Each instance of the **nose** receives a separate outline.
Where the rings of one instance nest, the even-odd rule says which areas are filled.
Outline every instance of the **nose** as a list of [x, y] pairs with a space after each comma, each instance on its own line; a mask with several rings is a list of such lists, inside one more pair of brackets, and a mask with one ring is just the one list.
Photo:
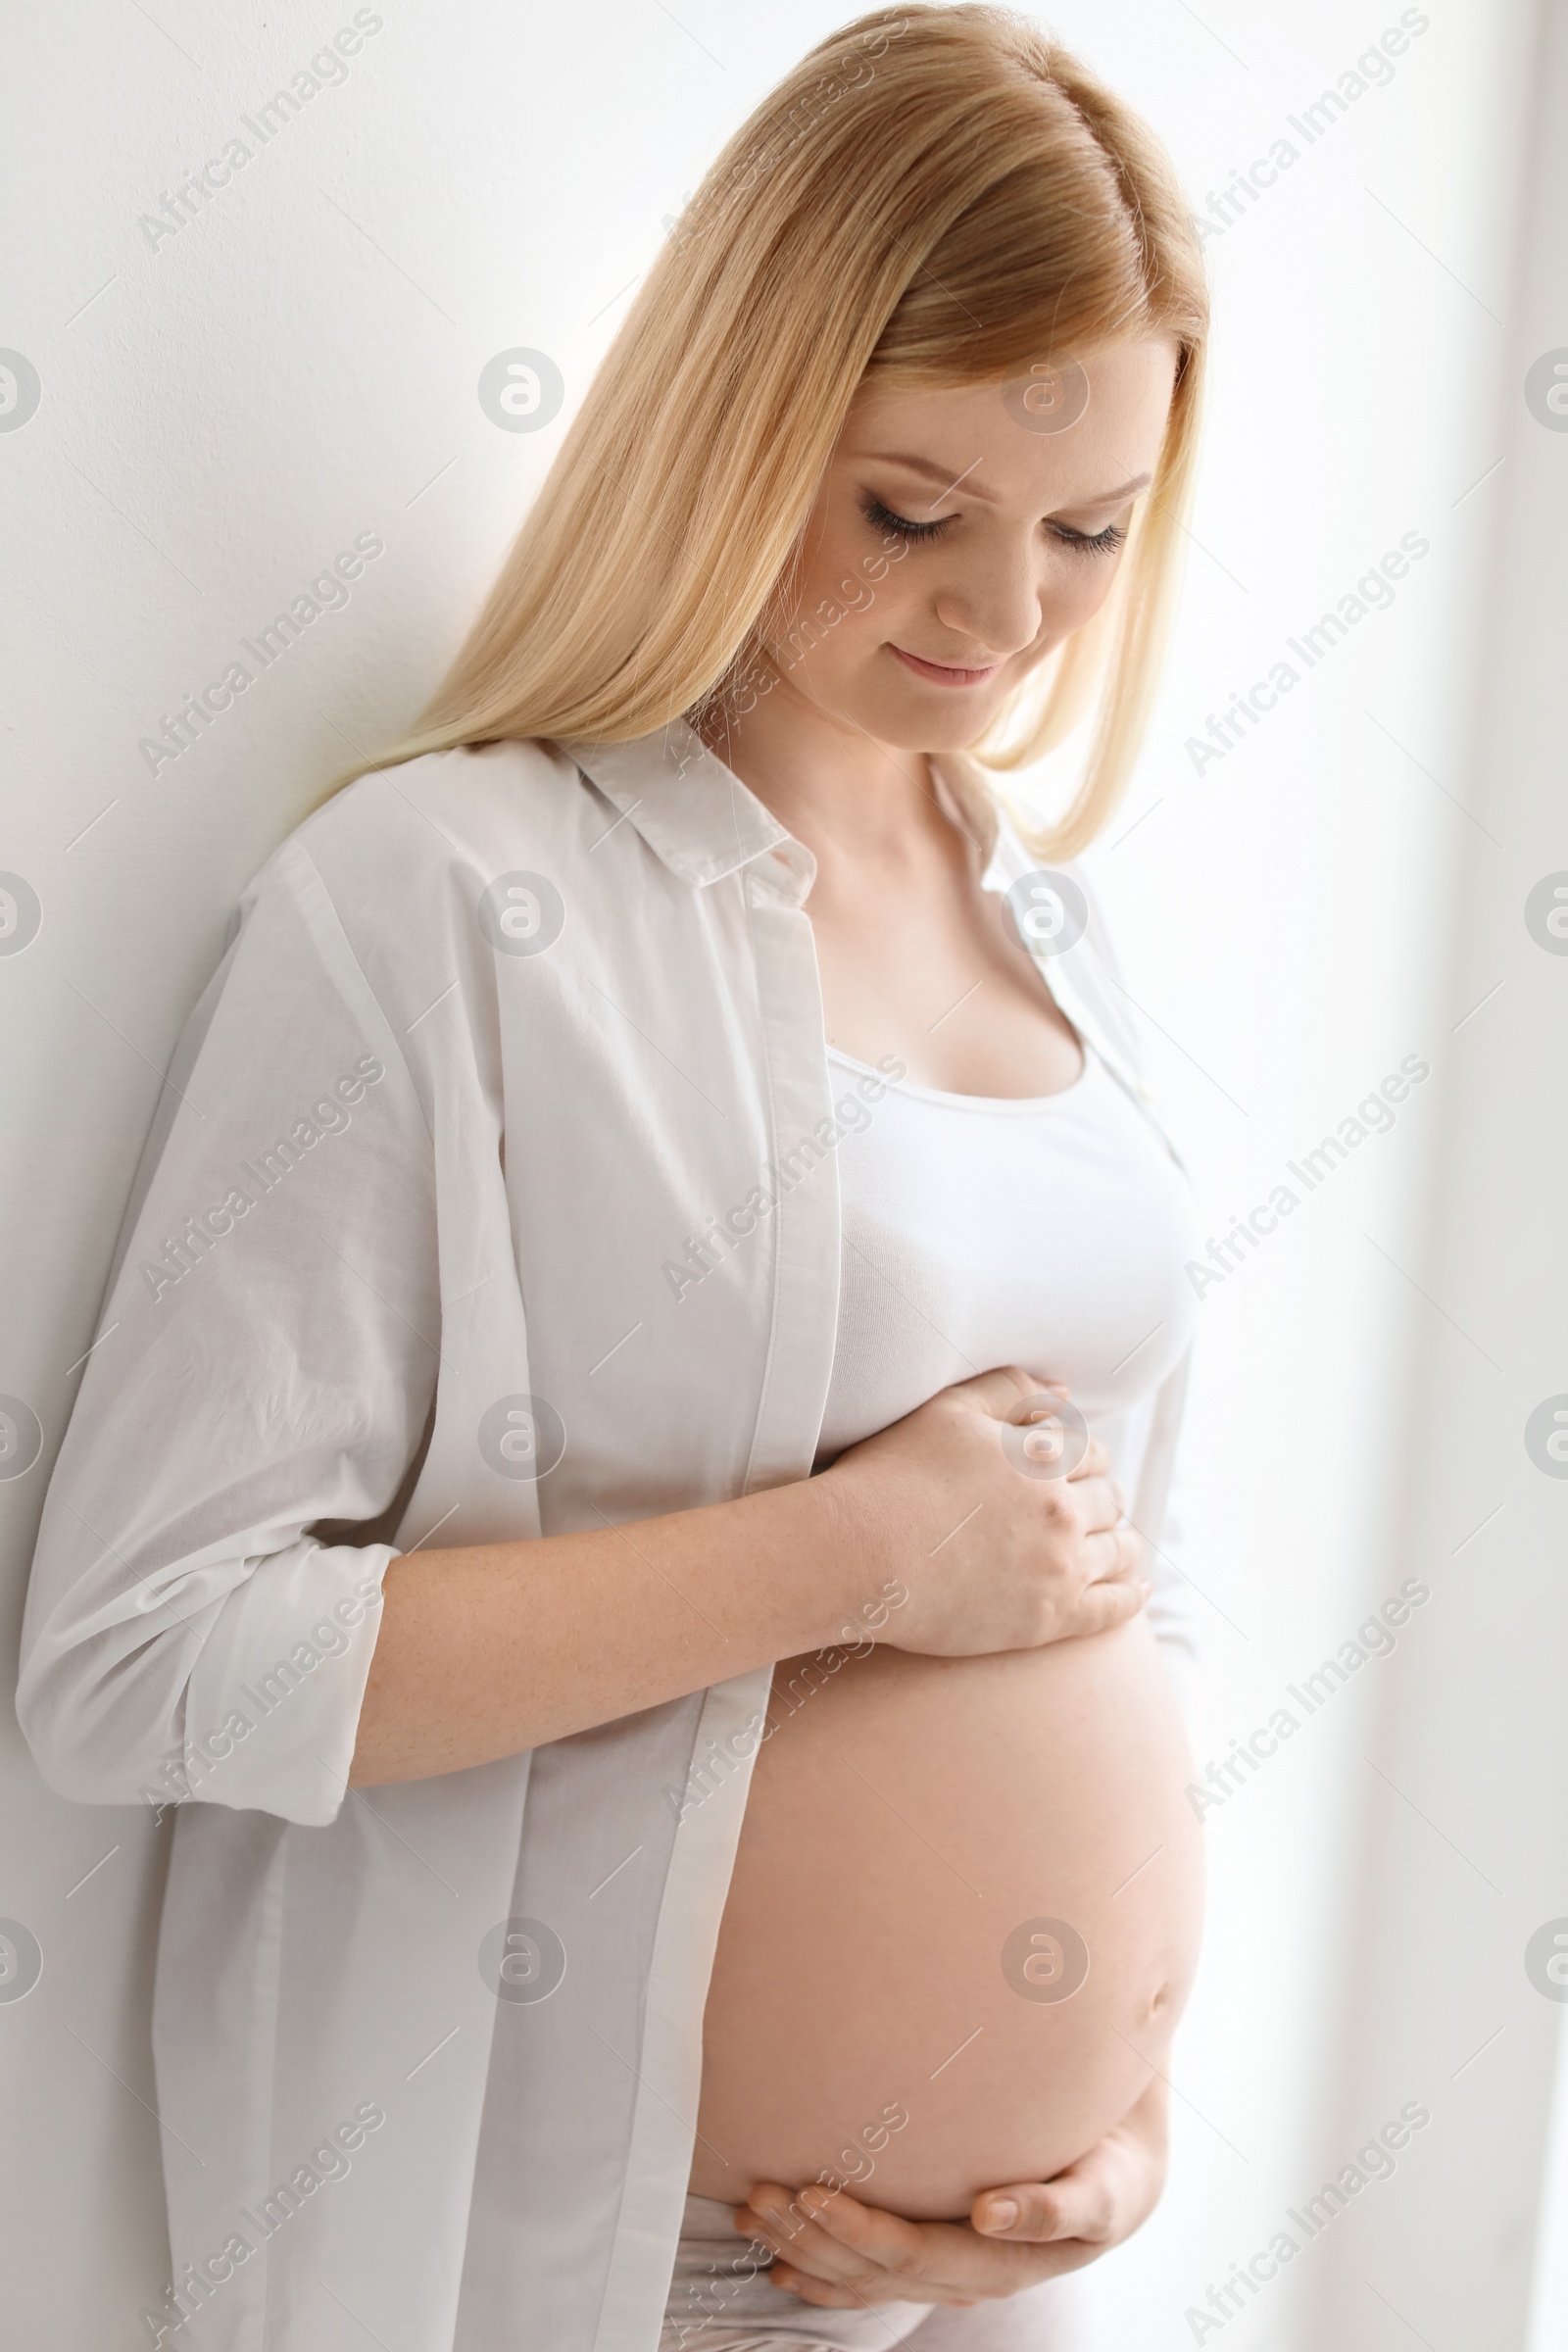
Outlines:
[[1020, 550], [1002, 558], [994, 550], [982, 553], [963, 571], [946, 577], [935, 598], [935, 613], [944, 626], [971, 641], [979, 659], [1004, 660], [1035, 644], [1045, 620], [1044, 582], [1028, 553]]

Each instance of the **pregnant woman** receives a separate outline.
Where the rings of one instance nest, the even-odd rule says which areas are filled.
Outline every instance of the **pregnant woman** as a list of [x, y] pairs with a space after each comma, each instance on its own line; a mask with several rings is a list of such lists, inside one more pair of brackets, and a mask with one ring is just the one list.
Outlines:
[[[1001, 10], [878, 11], [822, 43], [739, 130], [688, 208], [590, 387], [492, 595], [415, 729], [324, 801], [252, 882], [172, 1065], [49, 1494], [24, 1627], [20, 1715], [43, 1773], [70, 1797], [173, 1813], [152, 2025], [173, 2267], [142, 2335], [198, 2352], [656, 2352], [656, 2347], [1067, 2347], [1075, 2271], [1139, 2227], [1162, 2184], [1168, 2041], [1195, 1969], [1200, 1882], [1175, 1677], [1186, 1636], [1164, 1507], [1191, 1334], [1188, 1195], [1150, 1104], [1101, 919], [1072, 859], [1116, 807], [1154, 685], [1194, 454], [1206, 312], [1181, 192], [1149, 131], [1066, 54]], [[1085, 722], [1085, 752], [1052, 832], [1025, 837], [1000, 786]]]

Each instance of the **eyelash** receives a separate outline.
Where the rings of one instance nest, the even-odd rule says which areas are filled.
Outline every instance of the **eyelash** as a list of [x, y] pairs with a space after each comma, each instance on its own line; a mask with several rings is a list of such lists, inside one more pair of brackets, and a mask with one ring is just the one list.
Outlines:
[[[934, 521], [914, 522], [896, 514], [872, 494], [862, 502], [862, 511], [868, 522], [878, 530], [894, 532], [914, 544], [931, 540], [945, 530], [952, 517], [944, 517]], [[1111, 554], [1121, 547], [1127, 536], [1126, 527], [1112, 524], [1098, 534], [1081, 534], [1060, 526], [1052, 525], [1055, 535], [1070, 548], [1093, 554]]]

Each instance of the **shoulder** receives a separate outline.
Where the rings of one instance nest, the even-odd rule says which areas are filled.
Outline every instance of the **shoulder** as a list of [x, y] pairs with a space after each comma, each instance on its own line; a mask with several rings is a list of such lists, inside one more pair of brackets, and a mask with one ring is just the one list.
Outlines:
[[471, 920], [476, 902], [497, 878], [533, 868], [588, 886], [600, 870], [588, 853], [605, 826], [605, 802], [569, 757], [554, 745], [530, 738], [430, 754], [360, 776], [313, 812], [275, 850], [241, 894], [231, 931], [280, 902], [291, 902], [305, 914], [327, 911], [357, 943], [368, 936], [428, 936]]
[[340, 888], [427, 887], [458, 868], [492, 873], [533, 847], [574, 848], [597, 797], [571, 760], [556, 746], [532, 739], [512, 740], [431, 754], [389, 767], [369, 771], [336, 794], [298, 827], [288, 842]]
[[543, 742], [512, 740], [419, 757], [399, 765], [367, 772], [330, 799], [288, 835], [241, 893], [228, 940], [249, 962], [270, 969], [288, 960], [307, 937], [324, 966], [368, 988], [395, 1025], [404, 1028], [461, 974], [468, 982], [475, 968], [476, 910], [491, 886], [525, 874], [559, 876], [578, 895], [599, 883], [601, 862], [587, 854], [606, 824], [605, 802], [564, 751]]

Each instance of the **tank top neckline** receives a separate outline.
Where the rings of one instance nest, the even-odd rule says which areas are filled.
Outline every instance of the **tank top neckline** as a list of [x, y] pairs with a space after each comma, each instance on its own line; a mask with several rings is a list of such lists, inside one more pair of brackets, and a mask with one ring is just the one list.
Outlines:
[[946, 1091], [889, 1079], [885, 1073], [829, 1045], [827, 1049], [828, 1058], [856, 1074], [874, 1077], [895, 1095], [942, 1108], [1000, 1115], [1039, 1114], [1052, 1111], [1058, 1104], [1069, 1103], [1083, 1094], [1097, 1054], [1088, 1039], [1078, 1032], [1083, 1063], [1076, 1077], [1065, 1087], [1043, 1096], [1027, 1098], [1004, 1098]]

